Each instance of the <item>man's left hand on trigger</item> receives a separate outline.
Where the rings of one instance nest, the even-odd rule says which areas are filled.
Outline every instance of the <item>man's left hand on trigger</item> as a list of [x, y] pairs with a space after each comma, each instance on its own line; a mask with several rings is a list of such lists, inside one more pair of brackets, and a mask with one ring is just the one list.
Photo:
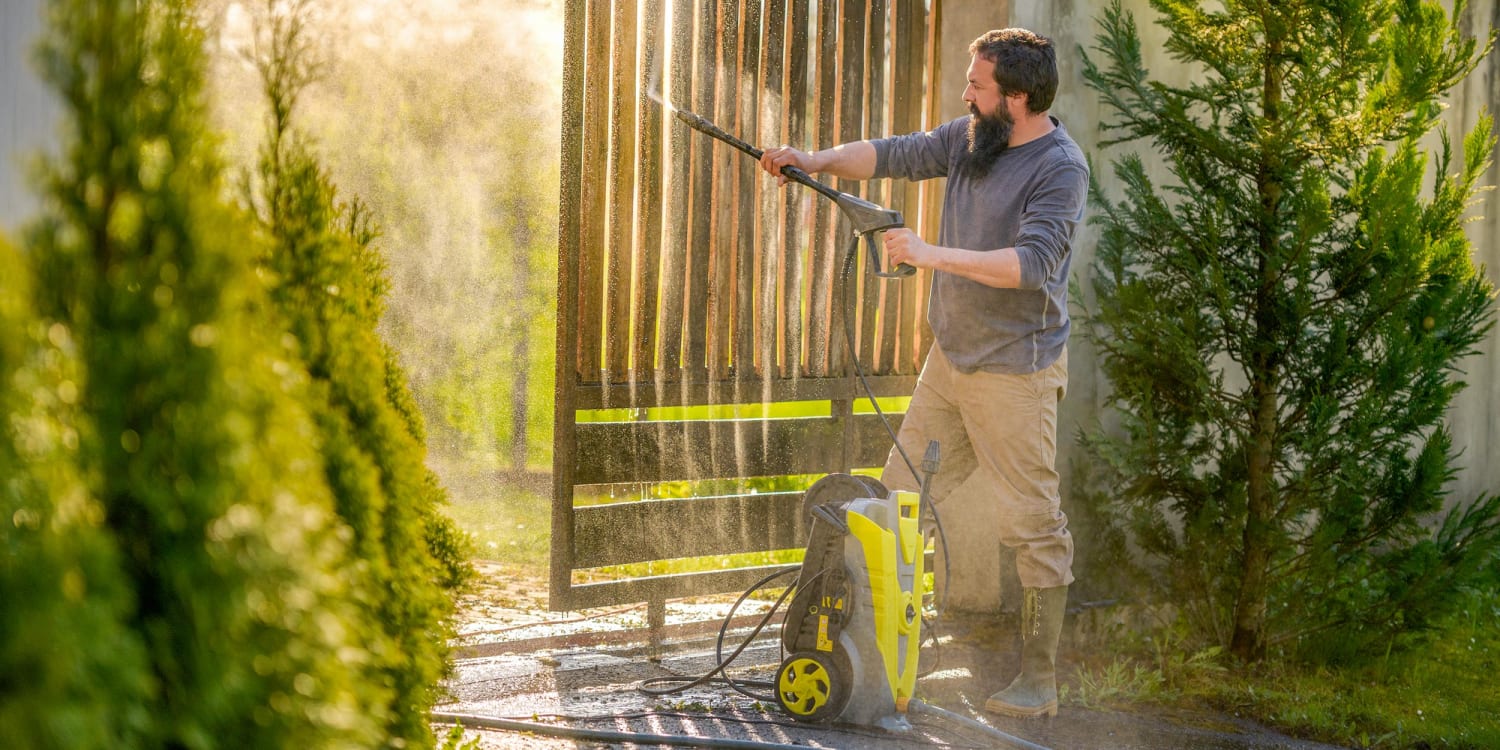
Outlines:
[[919, 268], [928, 267], [929, 263], [927, 256], [930, 246], [925, 242], [911, 229], [902, 227], [889, 230], [884, 234], [884, 243], [888, 259], [892, 265], [903, 263]]

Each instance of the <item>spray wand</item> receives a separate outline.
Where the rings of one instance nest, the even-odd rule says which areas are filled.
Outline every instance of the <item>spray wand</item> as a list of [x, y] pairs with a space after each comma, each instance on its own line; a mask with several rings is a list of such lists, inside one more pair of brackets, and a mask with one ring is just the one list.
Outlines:
[[[904, 220], [901, 213], [834, 189], [815, 179], [799, 168], [785, 164], [781, 169], [781, 174], [833, 201], [848, 219], [854, 230], [848, 252], [854, 251], [860, 238], [864, 238], [872, 272], [880, 278], [898, 278], [911, 276], [916, 268], [906, 264], [898, 264], [892, 271], [883, 271], [879, 253], [875, 244], [875, 233], [904, 226]], [[698, 114], [668, 105], [668, 109], [681, 121], [696, 130], [734, 147], [758, 161], [764, 151], [728, 133]]]

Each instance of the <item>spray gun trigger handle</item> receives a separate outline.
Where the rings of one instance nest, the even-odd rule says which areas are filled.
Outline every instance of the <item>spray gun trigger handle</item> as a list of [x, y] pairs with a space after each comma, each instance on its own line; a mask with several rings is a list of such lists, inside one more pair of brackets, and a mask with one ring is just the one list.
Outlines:
[[898, 264], [892, 271], [881, 271], [882, 266], [880, 258], [880, 254], [875, 242], [875, 233], [900, 226], [900, 223], [890, 227], [882, 227], [865, 231], [863, 235], [869, 257], [870, 267], [876, 276], [882, 278], [902, 278], [912, 276], [917, 270], [913, 267], [904, 263]]

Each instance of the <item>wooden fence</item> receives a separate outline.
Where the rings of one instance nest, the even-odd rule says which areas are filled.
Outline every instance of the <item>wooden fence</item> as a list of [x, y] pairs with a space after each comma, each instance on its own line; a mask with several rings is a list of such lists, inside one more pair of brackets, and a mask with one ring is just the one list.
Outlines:
[[[550, 607], [557, 610], [650, 600], [656, 614], [666, 598], [743, 589], [777, 562], [665, 575], [641, 571], [644, 562], [796, 549], [804, 543], [798, 488], [808, 475], [882, 465], [890, 441], [883, 427], [861, 408], [845, 335], [846, 318], [855, 351], [879, 396], [908, 396], [931, 337], [923, 324], [928, 278], [884, 282], [864, 273], [862, 258], [845, 289], [840, 267], [850, 229], [830, 202], [795, 184], [780, 190], [750, 158], [677, 122], [664, 105], [692, 110], [752, 144], [820, 148], [851, 140], [922, 129], [934, 118], [936, 4], [913, 0], [641, 0], [583, 0], [567, 3], [565, 22], [556, 418]], [[834, 187], [903, 212], [907, 224], [931, 238], [941, 184], [837, 182]]]

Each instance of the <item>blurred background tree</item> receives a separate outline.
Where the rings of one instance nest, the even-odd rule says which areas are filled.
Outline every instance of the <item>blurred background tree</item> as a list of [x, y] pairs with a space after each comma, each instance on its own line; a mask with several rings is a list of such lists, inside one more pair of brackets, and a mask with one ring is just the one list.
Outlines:
[[441, 679], [446, 676], [455, 592], [467, 577], [468, 561], [461, 534], [441, 511], [446, 495], [426, 465], [421, 418], [410, 411], [404, 377], [376, 330], [387, 289], [384, 258], [372, 244], [376, 235], [361, 203], [336, 204], [336, 189], [301, 133], [292, 126], [297, 101], [319, 70], [304, 32], [309, 2], [267, 2], [255, 9], [255, 58], [269, 112], [257, 170], [246, 173], [242, 192], [269, 243], [261, 266], [270, 285], [270, 297], [311, 375], [307, 406], [317, 426], [326, 479], [340, 516], [351, 529], [359, 566], [351, 570], [371, 595], [364, 603], [369, 649], [384, 684], [392, 690], [385, 712], [387, 737], [420, 747], [434, 742], [426, 716], [439, 695]]
[[[553, 0], [460, 0], [438, 4], [319, 2], [308, 10], [305, 32], [310, 51], [321, 63], [318, 80], [299, 93], [298, 127], [319, 144], [324, 171], [346, 194], [358, 196], [378, 222], [390, 287], [378, 332], [397, 354], [426, 426], [429, 460], [458, 504], [494, 493], [497, 474], [550, 472], [560, 76], [561, 4]], [[211, 27], [216, 119], [228, 133], [230, 159], [252, 165], [260, 135], [255, 126], [264, 107], [252, 61], [254, 3], [208, 0], [203, 9]]]
[[1418, 141], [1435, 127], [1443, 97], [1486, 53], [1437, 2], [1300, 0], [1278, 3], [1228, 2], [1221, 6], [1153, 0], [1172, 57], [1199, 70], [1191, 85], [1175, 88], [1148, 78], [1134, 21], [1116, 2], [1106, 13], [1084, 76], [1114, 115], [1104, 126], [1113, 143], [1142, 142], [1169, 165], [1172, 184], [1153, 185], [1138, 154], [1113, 162], [1125, 198], [1117, 203], [1094, 186], [1100, 236], [1087, 329], [1108, 377], [1118, 430], [1099, 430], [1087, 437], [1096, 489], [1087, 498], [1090, 513], [1112, 522], [1115, 550], [1132, 545], [1147, 553], [1141, 569], [1159, 600], [1176, 605], [1205, 639], [1226, 645], [1242, 660], [1260, 660], [1272, 646], [1333, 659], [1380, 652], [1438, 621], [1481, 576], [1500, 545], [1500, 497], [1447, 498], [1456, 457], [1442, 417], [1463, 382], [1459, 365], [1493, 325], [1494, 290], [1476, 268], [1462, 227], [1496, 143], [1488, 115], [1475, 124], [1455, 161], [1446, 132], [1436, 155], [1423, 152]]

